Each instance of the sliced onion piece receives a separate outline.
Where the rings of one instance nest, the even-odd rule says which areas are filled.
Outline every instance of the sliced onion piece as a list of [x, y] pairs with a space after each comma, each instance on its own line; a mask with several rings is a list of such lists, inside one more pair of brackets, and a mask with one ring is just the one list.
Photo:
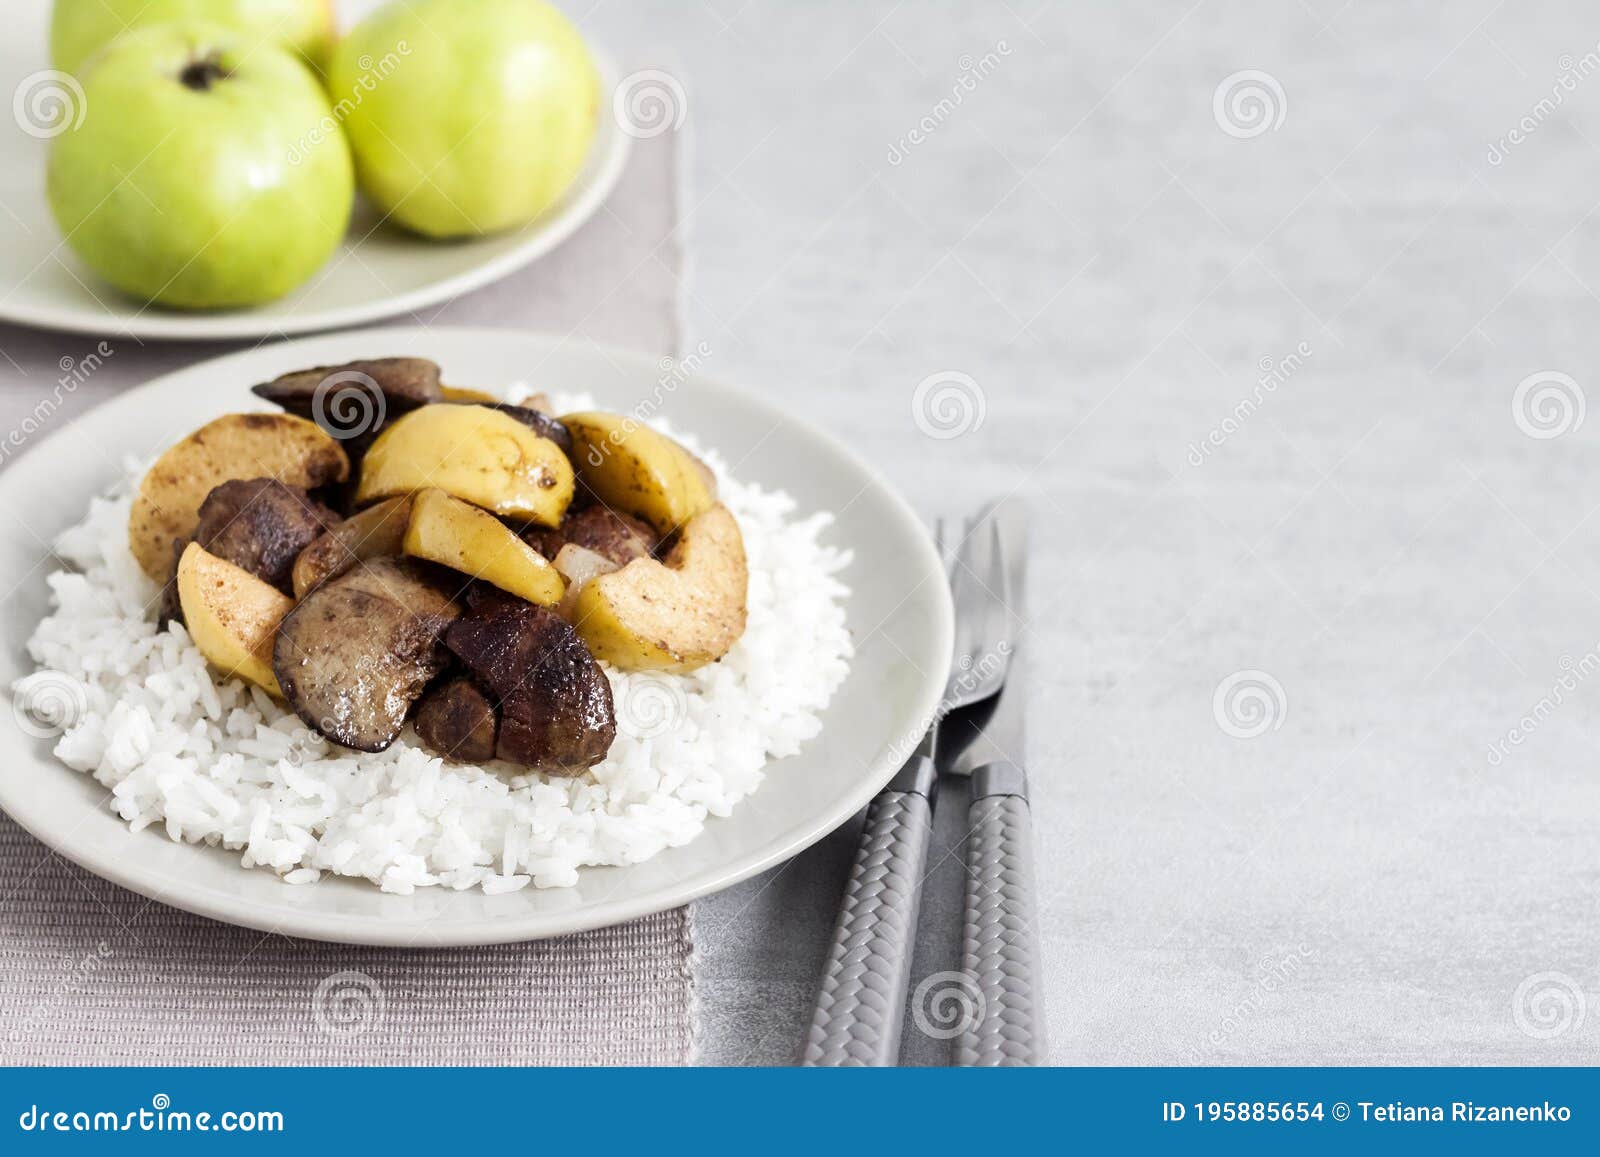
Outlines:
[[596, 577], [618, 570], [619, 566], [616, 562], [596, 552], [572, 543], [566, 543], [560, 549], [553, 560], [553, 565], [567, 582], [566, 590], [555, 611], [570, 623], [573, 619], [578, 595], [584, 584]]

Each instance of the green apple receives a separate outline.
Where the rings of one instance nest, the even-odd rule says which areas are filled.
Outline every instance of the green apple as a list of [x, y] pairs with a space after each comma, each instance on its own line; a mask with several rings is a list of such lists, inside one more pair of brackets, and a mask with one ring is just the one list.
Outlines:
[[598, 74], [580, 34], [562, 14], [544, 0], [395, 0], [363, 20], [335, 47], [328, 71], [328, 89], [354, 152], [361, 188], [389, 219], [429, 237], [451, 237], [489, 233], [514, 227], [537, 217], [558, 198], [580, 171], [596, 130], [600, 94]]
[[302, 61], [278, 47], [254, 44], [234, 32], [214, 26], [167, 23], [122, 35], [96, 55], [81, 79], [83, 119], [54, 139], [48, 165], [48, 194], [52, 211], [70, 246], [105, 280], [136, 297], [182, 308], [236, 308], [275, 299], [304, 281], [322, 265], [346, 232], [354, 191], [353, 166], [322, 86]]
[[56, 0], [51, 23], [51, 58], [56, 69], [73, 73], [98, 49], [126, 31], [167, 20], [205, 20], [246, 34], [253, 43], [263, 40], [296, 50], [320, 70], [335, 36], [331, 0]]

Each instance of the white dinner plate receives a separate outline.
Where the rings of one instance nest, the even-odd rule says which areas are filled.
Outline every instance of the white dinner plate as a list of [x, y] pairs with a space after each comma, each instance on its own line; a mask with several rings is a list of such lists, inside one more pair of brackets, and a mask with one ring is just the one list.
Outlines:
[[[0, 806], [43, 842], [98, 875], [168, 904], [240, 925], [318, 939], [370, 944], [463, 945], [534, 939], [601, 926], [674, 906], [737, 882], [804, 849], [850, 818], [886, 783], [937, 707], [952, 653], [952, 610], [938, 555], [917, 516], [857, 455], [780, 406], [694, 373], [670, 391], [659, 411], [672, 425], [720, 451], [740, 478], [790, 492], [803, 512], [832, 511], [836, 518], [823, 540], [853, 551], [846, 613], [856, 648], [849, 675], [823, 716], [823, 730], [799, 755], [767, 765], [765, 783], [726, 818], [711, 820], [698, 838], [635, 866], [584, 869], [576, 887], [495, 895], [424, 888], [408, 896], [385, 894], [369, 883], [325, 874], [316, 885], [288, 885], [266, 870], [242, 868], [238, 852], [172, 842], [156, 828], [134, 833], [107, 808], [103, 786], [55, 760], [50, 741], [25, 734], [10, 711], [0, 711]], [[32, 670], [23, 645], [48, 607], [46, 576], [53, 568], [41, 543], [82, 518], [90, 498], [118, 480], [120, 457], [150, 456], [219, 413], [256, 407], [246, 387], [292, 369], [382, 355], [419, 355], [438, 361], [453, 384], [484, 385], [525, 381], [538, 388], [590, 393], [603, 408], [626, 412], [664, 393], [658, 359], [508, 331], [387, 328], [276, 344], [210, 361], [158, 379], [90, 412], [25, 452], [0, 475], [0, 521], [0, 589], [13, 592], [4, 602], [0, 687]]]
[[[182, 312], [144, 304], [104, 284], [63, 242], [45, 197], [45, 166], [51, 140], [23, 131], [30, 100], [38, 99], [49, 109], [47, 89], [62, 85], [44, 75], [43, 30], [0, 37], [0, 76], [22, 110], [0, 124], [0, 320], [51, 330], [175, 339], [222, 340], [305, 333], [347, 327], [424, 308], [496, 281], [554, 249], [592, 216], [613, 189], [625, 165], [632, 138], [620, 128], [606, 101], [585, 167], [560, 200], [537, 219], [520, 229], [481, 239], [435, 243], [381, 223], [378, 214], [360, 198], [347, 236], [323, 268], [287, 297], [257, 308], [216, 312]], [[614, 92], [619, 79], [613, 61], [596, 51], [603, 92]]]

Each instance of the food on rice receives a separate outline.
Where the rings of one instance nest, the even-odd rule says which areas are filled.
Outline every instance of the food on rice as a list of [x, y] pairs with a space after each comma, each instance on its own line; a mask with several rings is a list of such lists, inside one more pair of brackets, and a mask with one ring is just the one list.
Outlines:
[[277, 631], [271, 664], [284, 698], [304, 722], [333, 742], [363, 752], [379, 752], [397, 740], [413, 707], [431, 681], [449, 668], [443, 633], [462, 611], [449, 592], [457, 584], [440, 569], [408, 559], [382, 558], [359, 566], [317, 588], [285, 615]]
[[[84, 524], [64, 534], [57, 551], [71, 567], [50, 577], [56, 607], [29, 642], [35, 661], [83, 683], [89, 707], [56, 745], [61, 759], [112, 787], [114, 809], [137, 828], [161, 821], [172, 838], [239, 849], [247, 866], [265, 866], [298, 883], [328, 872], [364, 877], [393, 892], [429, 885], [492, 890], [572, 885], [584, 864], [631, 864], [693, 838], [709, 815], [724, 815], [759, 784], [766, 760], [791, 755], [819, 728], [818, 715], [845, 674], [850, 648], [837, 573], [848, 560], [819, 541], [828, 518], [795, 519], [792, 501], [721, 475], [714, 455], [706, 454], [719, 500], [748, 560], [744, 625], [721, 655], [679, 675], [603, 661], [587, 673], [570, 644], [591, 664], [579, 633], [564, 642], [567, 661], [528, 689], [507, 680], [494, 655], [465, 660], [442, 631], [454, 669], [418, 691], [414, 731], [401, 711], [401, 737], [378, 753], [356, 754], [318, 733], [326, 718], [304, 719], [241, 679], [214, 676], [186, 628], [158, 626], [152, 609], [160, 591], [129, 550], [129, 498], [96, 499]], [[359, 539], [338, 536], [346, 521], [302, 550], [293, 589], [301, 594], [375, 565]], [[569, 587], [664, 563], [633, 551], [626, 567], [586, 550], [598, 565], [586, 568], [575, 545], [562, 572]], [[486, 586], [450, 591], [452, 600], [483, 605], [489, 618], [522, 620], [536, 607]], [[395, 527], [394, 506], [370, 528]], [[675, 528], [665, 566], [686, 536]], [[612, 738], [597, 704], [609, 703]], [[587, 399], [571, 399], [566, 409], [588, 408]]]
[[132, 551], [147, 574], [158, 581], [170, 575], [175, 543], [193, 536], [202, 503], [217, 486], [234, 479], [272, 478], [291, 486], [313, 489], [344, 481], [351, 467], [343, 447], [314, 423], [286, 414], [228, 414], [204, 425], [161, 455], [142, 479], [130, 513], [128, 531]]
[[344, 573], [359, 562], [400, 554], [411, 519], [413, 496], [408, 494], [374, 504], [335, 524], [300, 552], [292, 568], [292, 593], [300, 600], [323, 583]]
[[280, 625], [295, 603], [275, 588], [233, 563], [209, 553], [197, 543], [189, 542], [180, 558], [173, 582], [185, 611], [182, 619], [200, 652], [225, 676], [238, 675], [280, 699], [282, 692], [273, 670], [273, 651]]
[[328, 528], [341, 520], [333, 510], [312, 498], [306, 489], [286, 485], [273, 477], [228, 481], [214, 488], [202, 504], [192, 540], [213, 555], [237, 565], [288, 595], [293, 594], [292, 571], [299, 554]]
[[577, 774], [606, 756], [617, 730], [612, 692], [601, 667], [572, 626], [552, 611], [488, 587], [471, 591], [468, 610], [447, 629], [444, 643], [489, 696], [491, 704], [499, 707], [495, 756], [504, 761], [556, 775]]
[[[688, 450], [633, 418], [591, 411], [562, 418], [503, 400], [445, 399], [439, 367], [425, 358], [390, 357], [296, 371], [252, 390], [293, 412], [289, 415], [234, 415], [214, 421], [165, 454], [143, 479], [130, 526], [130, 545], [151, 577], [167, 579], [160, 622], [193, 618], [196, 645], [223, 673], [242, 676], [288, 704], [323, 737], [360, 752], [380, 752], [394, 742], [431, 684], [445, 673], [477, 684], [477, 698], [458, 688], [432, 705], [421, 741], [449, 759], [493, 734], [492, 757], [549, 774], [576, 774], [604, 757], [616, 732], [610, 693], [595, 656], [623, 669], [690, 670], [724, 656], [745, 628], [747, 573], [739, 524], [716, 500], [715, 480]], [[334, 461], [323, 493], [270, 476], [238, 477], [236, 471], [272, 461], [308, 474], [307, 461]], [[175, 573], [161, 574], [145, 557], [164, 541], [180, 558]], [[566, 546], [577, 546], [614, 564], [595, 566], [569, 553], [561, 569], [553, 564]], [[239, 571], [299, 601], [287, 611]], [[219, 441], [239, 452], [237, 464], [218, 457]], [[576, 462], [573, 429], [581, 436], [584, 459]], [[353, 490], [330, 485], [345, 481], [354, 459]], [[664, 562], [653, 556], [670, 539]]]
[[385, 426], [364, 457], [355, 498], [357, 505], [398, 494], [415, 493], [430, 486], [504, 517], [550, 526], [557, 526], [574, 496], [574, 470], [559, 443], [502, 411], [483, 405], [444, 404], [424, 406]]

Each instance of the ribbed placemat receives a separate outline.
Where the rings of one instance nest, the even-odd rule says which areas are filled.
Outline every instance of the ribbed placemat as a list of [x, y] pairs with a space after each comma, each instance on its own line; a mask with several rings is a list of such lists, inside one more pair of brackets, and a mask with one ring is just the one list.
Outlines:
[[[689, 1059], [693, 1036], [692, 947], [687, 909], [558, 940], [466, 950], [345, 948], [239, 929], [178, 911], [106, 883], [57, 856], [0, 814], [0, 1061], [9, 1064], [678, 1064]], [[640, 140], [618, 190], [590, 223], [556, 252], [503, 282], [439, 307], [393, 319], [395, 324], [516, 326], [669, 354], [679, 349], [680, 252], [675, 134]], [[6, 429], [33, 411], [39, 390], [56, 381], [58, 361], [92, 340], [0, 327], [0, 423]], [[155, 345], [111, 337], [117, 353], [50, 418], [51, 424], [161, 371], [227, 351], [225, 346]], [[229, 854], [196, 848], [195, 855]]]

